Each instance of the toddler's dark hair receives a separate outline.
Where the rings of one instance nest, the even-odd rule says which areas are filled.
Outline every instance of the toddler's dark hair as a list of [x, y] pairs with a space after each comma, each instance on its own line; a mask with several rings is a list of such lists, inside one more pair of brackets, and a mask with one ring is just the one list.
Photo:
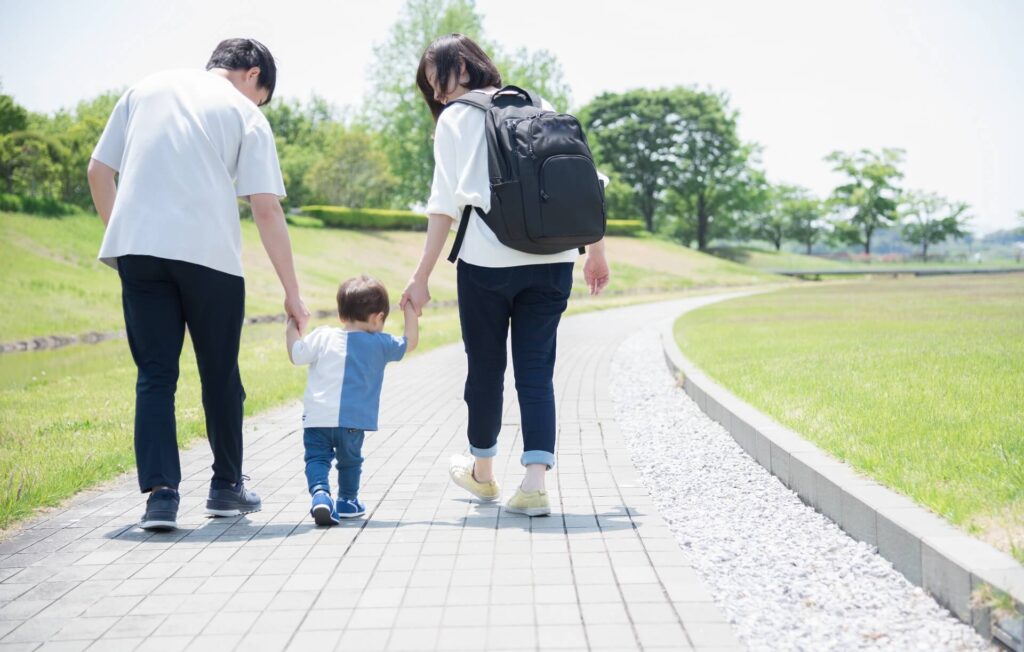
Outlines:
[[344, 281], [339, 287], [337, 294], [337, 304], [339, 317], [344, 321], [350, 322], [359, 321], [367, 321], [372, 314], [383, 312], [386, 319], [390, 310], [390, 302], [386, 288], [379, 280], [364, 274]]

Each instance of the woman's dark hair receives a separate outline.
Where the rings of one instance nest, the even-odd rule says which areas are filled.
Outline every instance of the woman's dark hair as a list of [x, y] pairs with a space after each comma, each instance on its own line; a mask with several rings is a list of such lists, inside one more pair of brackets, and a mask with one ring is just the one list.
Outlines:
[[220, 68], [230, 70], [246, 70], [257, 67], [261, 70], [256, 84], [269, 92], [263, 104], [269, 103], [273, 96], [276, 84], [276, 64], [273, 56], [267, 47], [255, 39], [239, 38], [222, 40], [215, 49], [206, 65], [206, 69]]
[[387, 291], [380, 281], [366, 274], [348, 279], [341, 284], [336, 295], [339, 318], [348, 322], [367, 321], [372, 314], [383, 313], [386, 320], [390, 309], [390, 302]]
[[437, 39], [427, 47], [421, 58], [416, 75], [416, 82], [436, 122], [445, 106], [434, 99], [434, 90], [427, 79], [426, 68], [429, 63], [436, 68], [436, 82], [446, 91], [453, 78], [458, 82], [462, 63], [469, 77], [466, 87], [471, 90], [491, 86], [502, 87], [501, 75], [487, 54], [473, 40], [459, 33], [453, 33]]

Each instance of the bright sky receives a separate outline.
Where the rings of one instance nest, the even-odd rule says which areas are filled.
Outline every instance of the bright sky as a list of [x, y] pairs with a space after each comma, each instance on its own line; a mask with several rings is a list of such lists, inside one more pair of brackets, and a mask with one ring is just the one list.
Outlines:
[[[508, 0], [477, 0], [489, 36], [507, 47], [547, 48], [561, 60], [577, 107], [600, 92], [694, 83], [728, 91], [740, 113], [741, 137], [763, 144], [765, 166], [772, 180], [804, 185], [824, 196], [838, 181], [821, 158], [834, 149], [901, 147], [907, 150], [905, 187], [936, 191], [974, 206], [974, 229], [984, 232], [1014, 226], [1024, 201], [1024, 3], [1016, 0], [900, 0], [798, 1], [546, 0], [542, 14]], [[278, 95], [305, 98], [313, 91], [340, 105], [358, 105], [368, 88], [367, 71], [374, 45], [385, 40], [403, 2], [399, 0], [281, 2], [274, 0], [187, 1], [109, 0], [102, 2], [0, 0], [0, 84], [29, 109], [49, 112], [109, 89], [127, 86], [155, 69], [203, 65], [216, 42], [228, 36], [254, 36], [267, 44], [279, 61]]]

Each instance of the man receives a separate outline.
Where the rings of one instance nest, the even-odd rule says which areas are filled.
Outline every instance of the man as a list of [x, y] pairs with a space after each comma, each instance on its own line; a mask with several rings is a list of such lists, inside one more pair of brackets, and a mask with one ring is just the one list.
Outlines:
[[218, 45], [204, 70], [178, 70], [154, 74], [129, 89], [118, 101], [89, 163], [88, 177], [94, 203], [107, 228], [98, 258], [116, 268], [121, 280], [125, 321], [130, 349], [138, 369], [134, 443], [141, 492], [150, 492], [141, 527], [152, 531], [176, 528], [181, 472], [177, 446], [174, 404], [179, 360], [187, 325], [198, 364], [208, 437], [215, 458], [206, 512], [215, 516], [232, 516], [260, 510], [261, 498], [244, 487], [242, 471], [242, 426], [244, 393], [237, 363], [245, 304], [237, 196], [248, 200], [264, 246], [285, 291], [284, 311], [303, 329], [310, 316], [299, 294], [285, 218], [279, 202], [285, 191], [271, 128], [258, 107], [270, 101], [276, 84], [276, 62], [266, 46], [252, 39], [227, 39]]

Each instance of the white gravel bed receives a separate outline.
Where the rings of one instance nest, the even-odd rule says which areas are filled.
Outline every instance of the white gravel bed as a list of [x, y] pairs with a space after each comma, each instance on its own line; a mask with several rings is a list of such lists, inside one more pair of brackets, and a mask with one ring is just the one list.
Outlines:
[[919, 651], [996, 649], [906, 579], [868, 545], [851, 539], [833, 522], [801, 502], [798, 496], [747, 455], [722, 427], [708, 418], [675, 383], [666, 365], [658, 332], [649, 328], [629, 338], [614, 356], [611, 378], [617, 420], [627, 440], [632, 459], [663, 516], [741, 638], [751, 650], [878, 650]]

